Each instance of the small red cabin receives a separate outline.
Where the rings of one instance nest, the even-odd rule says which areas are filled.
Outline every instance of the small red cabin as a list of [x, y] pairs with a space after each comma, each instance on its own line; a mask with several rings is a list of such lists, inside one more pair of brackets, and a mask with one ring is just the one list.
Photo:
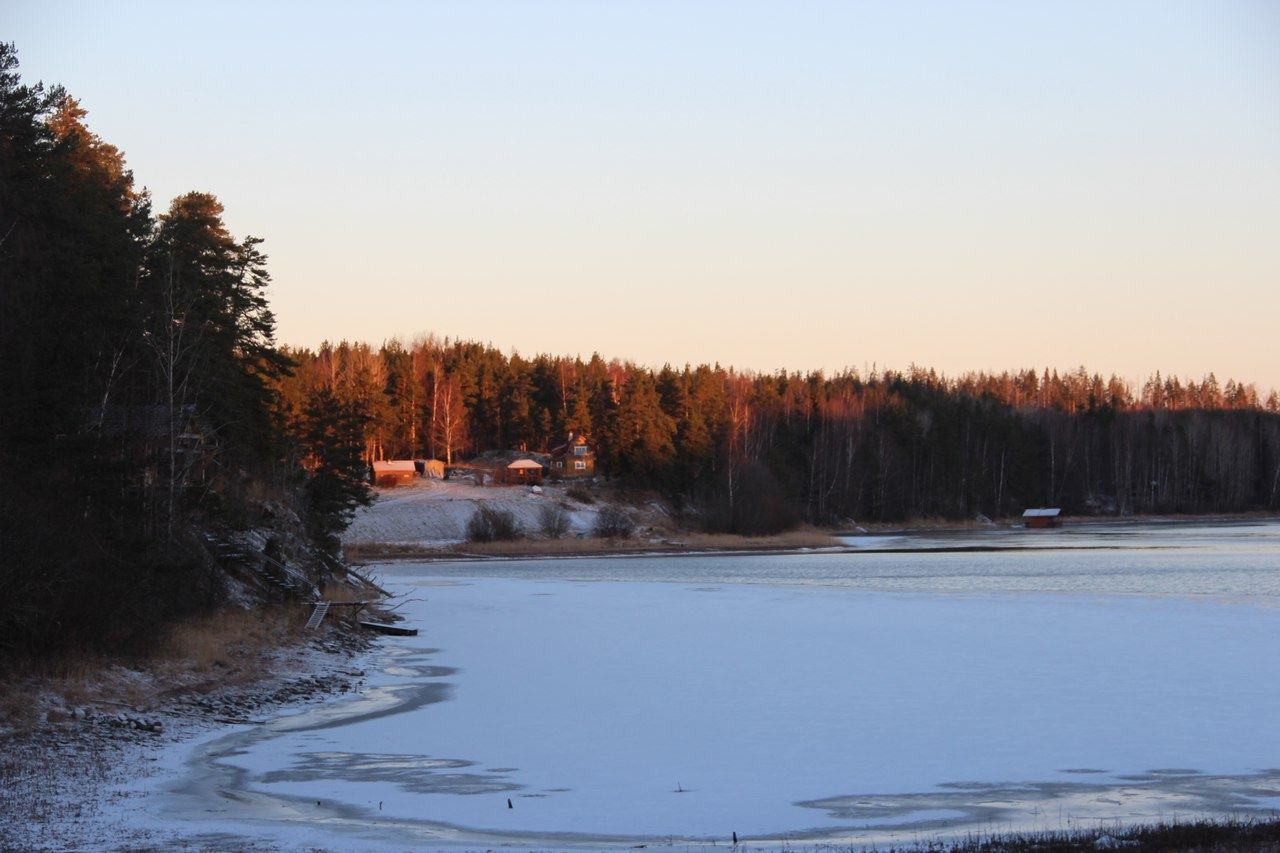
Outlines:
[[376, 461], [372, 463], [373, 471], [373, 477], [375, 485], [383, 487], [392, 487], [410, 484], [417, 476], [416, 466], [413, 460], [393, 460], [389, 461]]
[[1024, 510], [1023, 516], [1027, 529], [1034, 529], [1056, 528], [1061, 527], [1061, 508], [1032, 508]]
[[542, 481], [544, 473], [544, 467], [539, 463], [530, 459], [521, 459], [511, 463], [505, 468], [504, 479], [507, 484], [536, 484]]

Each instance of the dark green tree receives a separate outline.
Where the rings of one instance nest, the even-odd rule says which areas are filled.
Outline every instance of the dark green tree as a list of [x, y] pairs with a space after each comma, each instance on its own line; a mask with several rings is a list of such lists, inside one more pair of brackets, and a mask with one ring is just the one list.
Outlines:
[[364, 435], [369, 419], [357, 402], [340, 400], [328, 388], [319, 388], [305, 408], [298, 442], [303, 454], [303, 462], [309, 473], [306, 481], [307, 515], [308, 528], [315, 541], [330, 554], [336, 555], [340, 547], [340, 534], [348, 526], [356, 508], [370, 504], [371, 494], [366, 475], [368, 469], [364, 456]]
[[193, 405], [216, 426], [228, 445], [249, 452], [268, 453], [273, 432], [268, 418], [274, 381], [290, 368], [289, 360], [274, 346], [275, 321], [264, 292], [270, 280], [259, 237], [237, 242], [224, 226], [222, 205], [212, 194], [193, 192], [177, 197], [160, 220], [143, 284], [149, 311], [146, 339], [156, 368], [157, 400], [167, 405]]
[[610, 437], [610, 444], [618, 460], [620, 472], [644, 483], [659, 483], [675, 455], [674, 439], [676, 432], [675, 420], [664, 410], [653, 376], [647, 371], [633, 373], [621, 392], [615, 421]]

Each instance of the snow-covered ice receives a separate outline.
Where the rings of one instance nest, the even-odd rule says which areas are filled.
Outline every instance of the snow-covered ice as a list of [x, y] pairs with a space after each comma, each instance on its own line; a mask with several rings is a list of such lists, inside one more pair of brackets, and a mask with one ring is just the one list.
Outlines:
[[682, 557], [381, 566], [381, 579], [410, 600], [400, 611], [422, 634], [388, 640], [369, 694], [209, 739], [183, 754], [180, 779], [158, 803], [157, 820], [336, 847], [410, 843], [511, 844], [541, 847], [750, 838], [905, 840], [973, 830], [1090, 827], [1179, 816], [1270, 813], [1280, 792], [1280, 663], [1280, 524], [1147, 532], [1145, 545], [1103, 550]]

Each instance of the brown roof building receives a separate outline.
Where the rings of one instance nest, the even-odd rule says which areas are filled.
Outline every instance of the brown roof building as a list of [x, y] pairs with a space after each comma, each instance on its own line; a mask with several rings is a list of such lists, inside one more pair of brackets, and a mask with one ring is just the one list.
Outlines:
[[1062, 527], [1061, 508], [1031, 508], [1024, 511], [1023, 516], [1026, 528], [1041, 529]]
[[111, 405], [90, 409], [85, 432], [100, 441], [99, 452], [121, 461], [142, 462], [140, 485], [148, 485], [157, 481], [169, 469], [171, 452], [175, 478], [186, 484], [204, 482], [216, 469], [215, 459], [218, 448], [215, 430], [198, 414], [195, 405], [185, 404], [172, 406], [153, 404], [136, 405]]
[[590, 477], [595, 475], [596, 455], [588, 439], [583, 435], [571, 433], [567, 442], [551, 450], [550, 455], [550, 473], [552, 477], [559, 478]]
[[536, 484], [542, 481], [545, 471], [541, 464], [531, 459], [519, 459], [508, 464], [504, 471], [504, 479], [507, 484]]
[[378, 486], [385, 487], [392, 487], [409, 484], [418, 476], [414, 460], [390, 460], [372, 462], [374, 483]]

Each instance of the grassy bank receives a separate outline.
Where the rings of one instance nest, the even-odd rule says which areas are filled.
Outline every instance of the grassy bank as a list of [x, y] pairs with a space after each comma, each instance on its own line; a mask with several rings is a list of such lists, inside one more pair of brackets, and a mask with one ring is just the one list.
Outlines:
[[606, 556], [645, 553], [764, 552], [788, 551], [830, 547], [837, 544], [829, 533], [815, 529], [805, 529], [769, 536], [750, 537], [730, 534], [680, 533], [664, 539], [612, 538], [589, 537], [552, 539], [528, 538], [489, 542], [468, 542], [436, 547], [407, 544], [350, 544], [346, 550], [347, 559], [359, 562], [404, 559], [430, 559]]
[[[1265, 819], [1236, 819], [1165, 823], [1084, 831], [1021, 833], [972, 837], [952, 842], [924, 842], [885, 850], [924, 851], [931, 853], [1021, 853], [1026, 850], [1041, 853], [1076, 853], [1080, 851], [1115, 850], [1132, 850], [1150, 853], [1227, 853], [1231, 851], [1280, 851], [1280, 818]], [[822, 850], [854, 850], [862, 848], [832, 847], [818, 847]]]
[[226, 724], [246, 724], [284, 708], [358, 690], [365, 673], [355, 669], [357, 656], [369, 648], [368, 636], [327, 621], [317, 630], [305, 630], [306, 605], [274, 605], [247, 611], [227, 611], [185, 621], [169, 628], [161, 652], [131, 658], [68, 654], [20, 664], [8, 663], [0, 694], [0, 850], [165, 849], [204, 849], [202, 840], [185, 838], [181, 829], [154, 827], [134, 818], [149, 809], [155, 783], [138, 784], [156, 773], [158, 755], [166, 748]]
[[230, 609], [181, 621], [173, 626], [151, 652], [138, 656], [100, 655], [88, 651], [68, 652], [49, 658], [11, 660], [6, 663], [0, 695], [0, 723], [14, 731], [26, 731], [43, 720], [54, 723], [69, 719], [72, 709], [82, 706], [124, 706], [144, 711], [161, 704], [177, 692], [206, 693], [216, 689], [252, 683], [271, 674], [283, 654], [302, 641], [310, 605], [298, 603], [278, 603], [249, 610]]

